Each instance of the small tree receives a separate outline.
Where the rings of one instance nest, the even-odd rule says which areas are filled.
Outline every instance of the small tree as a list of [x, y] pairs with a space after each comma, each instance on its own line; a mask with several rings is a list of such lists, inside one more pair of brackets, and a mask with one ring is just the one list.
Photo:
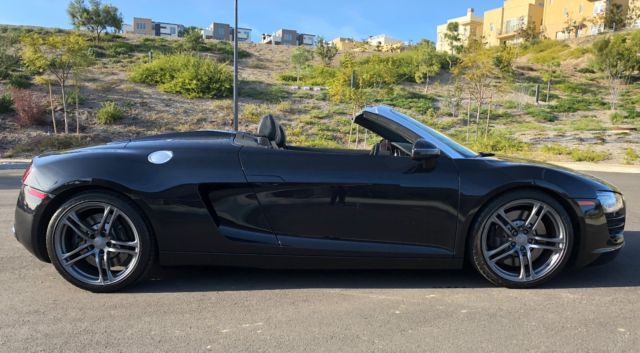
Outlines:
[[296, 72], [297, 82], [301, 81], [300, 80], [301, 72], [308, 64], [313, 59], [314, 55], [313, 51], [304, 47], [296, 47], [291, 56], [291, 62], [294, 66], [296, 68]]
[[640, 32], [636, 32], [632, 36], [616, 35], [600, 39], [593, 43], [596, 67], [605, 75], [610, 93], [610, 102], [611, 110], [615, 110], [621, 90], [628, 81], [630, 76], [636, 71], [640, 69], [640, 56], [638, 56], [638, 48], [640, 48]]
[[57, 126], [55, 118], [55, 108], [52, 89], [52, 81], [53, 81], [50, 77], [42, 75], [43, 76], [37, 76], [33, 79], [35, 83], [41, 85], [47, 85], [48, 89], [50, 108], [52, 124], [54, 134], [57, 134]]
[[447, 42], [450, 48], [450, 53], [457, 55], [461, 53], [464, 47], [462, 43], [462, 38], [459, 32], [459, 22], [451, 22], [447, 24], [446, 34], [444, 34], [444, 38]]
[[315, 52], [321, 60], [324, 66], [330, 66], [333, 60], [337, 54], [338, 50], [337, 46], [333, 43], [326, 42], [321, 36], [317, 42]]
[[622, 5], [618, 4], [611, 4], [607, 9], [604, 15], [604, 24], [605, 28], [615, 31], [623, 29], [625, 26], [627, 18], [626, 17]]
[[430, 78], [440, 72], [442, 64], [441, 58], [432, 42], [422, 39], [415, 47], [413, 60], [416, 68], [415, 77], [415, 81], [418, 83], [425, 83], [424, 92], [428, 92]]
[[88, 54], [88, 44], [84, 38], [77, 34], [43, 36], [35, 34], [26, 35], [22, 40], [22, 60], [27, 67], [35, 71], [42, 72], [47, 72], [52, 75], [60, 86], [62, 98], [64, 116], [65, 134], [69, 131], [68, 127], [66, 90], [68, 82], [74, 72], [79, 69], [89, 64], [91, 58]]
[[586, 28], [586, 24], [587, 20], [585, 18], [577, 19], [579, 20], [573, 19], [570, 15], [565, 21], [565, 26], [563, 30], [567, 34], [567, 38], [571, 38], [572, 34], [576, 39], [582, 29]]
[[190, 28], [185, 31], [184, 35], [183, 44], [184, 48], [189, 51], [198, 51], [205, 44], [204, 39], [202, 35], [197, 28]]
[[494, 78], [498, 75], [498, 71], [495, 65], [495, 58], [491, 50], [482, 46], [481, 43], [474, 43], [466, 48], [462, 54], [460, 63], [454, 69], [454, 75], [464, 78], [467, 83], [470, 97], [474, 99], [477, 105], [476, 124], [476, 141], [479, 134], [480, 117], [484, 100], [489, 96], [489, 92]]
[[537, 27], [535, 23], [531, 22], [527, 26], [523, 26], [519, 28], [516, 32], [516, 37], [521, 40], [525, 43], [532, 43], [540, 40], [542, 35], [542, 31]]
[[102, 4], [101, 0], [89, 0], [89, 6], [86, 5], [84, 0], [74, 0], [69, 4], [67, 12], [74, 27], [79, 28], [84, 28], [93, 33], [95, 37], [95, 41], [99, 42], [101, 33], [105, 31], [109, 28], [113, 28], [118, 31], [122, 30], [123, 20], [122, 16], [117, 7], [107, 4]]
[[635, 1], [629, 5], [629, 8], [627, 12], [626, 22], [626, 26], [631, 27], [638, 25], [640, 25], [640, 1]]

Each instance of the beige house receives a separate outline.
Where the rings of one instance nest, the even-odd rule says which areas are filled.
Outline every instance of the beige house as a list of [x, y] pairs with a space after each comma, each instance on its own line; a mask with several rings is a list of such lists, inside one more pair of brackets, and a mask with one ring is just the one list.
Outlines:
[[475, 15], [473, 8], [469, 8], [466, 15], [461, 17], [450, 19], [445, 23], [437, 27], [437, 35], [436, 50], [444, 52], [453, 52], [449, 42], [445, 37], [449, 23], [457, 22], [459, 26], [459, 31], [462, 42], [461, 44], [466, 45], [471, 39], [481, 40], [483, 32], [483, 19], [480, 17]]
[[155, 29], [153, 21], [151, 19], [134, 17], [133, 22], [133, 33], [140, 35], [155, 36]]
[[495, 46], [507, 43], [516, 43], [521, 40], [517, 35], [518, 31], [523, 28], [532, 27], [541, 32], [544, 12], [544, 0], [504, 0], [503, 7], [486, 11], [484, 12], [483, 41], [489, 46]]
[[347, 51], [352, 50], [358, 47], [358, 45], [355, 40], [351, 38], [338, 37], [330, 41], [341, 51]]

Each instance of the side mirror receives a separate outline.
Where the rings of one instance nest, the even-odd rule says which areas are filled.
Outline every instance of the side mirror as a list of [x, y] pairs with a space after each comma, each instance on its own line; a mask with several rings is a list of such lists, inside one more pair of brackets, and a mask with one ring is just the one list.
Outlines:
[[425, 160], [434, 159], [438, 157], [441, 153], [440, 149], [428, 141], [423, 139], [420, 139], [415, 142], [412, 149], [412, 159], [417, 160]]

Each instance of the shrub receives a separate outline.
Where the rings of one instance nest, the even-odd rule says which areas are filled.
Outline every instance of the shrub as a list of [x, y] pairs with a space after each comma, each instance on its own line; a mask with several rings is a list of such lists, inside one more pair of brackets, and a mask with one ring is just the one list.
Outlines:
[[633, 149], [632, 148], [628, 148], [625, 150], [624, 159], [624, 163], [628, 164], [632, 164], [639, 159], [640, 159], [640, 157], [637, 152]]
[[96, 118], [99, 123], [105, 125], [112, 124], [123, 118], [125, 113], [121, 108], [117, 106], [115, 102], [105, 102], [101, 104], [101, 108], [97, 111]]
[[[204, 51], [208, 51], [213, 53], [219, 55], [223, 61], [229, 61], [233, 59], [233, 46], [230, 42], [222, 41], [216, 41], [207, 43], [207, 45], [199, 49]], [[238, 49], [238, 58], [243, 59], [251, 57], [251, 53], [242, 49]]]
[[289, 96], [288, 92], [282, 87], [278, 85], [272, 85], [259, 82], [247, 82], [241, 84], [239, 88], [239, 95], [244, 98], [249, 98], [263, 101], [271, 103], [278, 103], [285, 99]]
[[531, 106], [526, 108], [526, 113], [533, 117], [536, 121], [541, 122], [554, 122], [558, 119], [557, 116], [556, 116], [545, 109], [533, 106]]
[[32, 85], [31, 81], [29, 76], [22, 74], [15, 74], [10, 77], [9, 82], [9, 86], [13, 88], [24, 89], [30, 88]]
[[567, 155], [571, 154], [571, 149], [568, 147], [558, 144], [547, 144], [542, 147], [542, 152], [554, 155]]
[[5, 94], [0, 95], [0, 113], [7, 113], [13, 110], [12, 105], [13, 107], [13, 100], [10, 94], [9, 93], [5, 93]]
[[160, 56], [151, 63], [135, 66], [131, 74], [130, 79], [135, 82], [158, 86], [161, 91], [180, 94], [187, 98], [212, 98], [227, 97], [232, 94], [233, 77], [229, 69], [223, 65], [201, 57], [182, 54]]
[[12, 98], [14, 102], [14, 109], [16, 113], [16, 123], [21, 127], [28, 127], [43, 124], [44, 120], [43, 116], [45, 112], [45, 105], [43, 101], [35, 96], [32, 91], [25, 89], [12, 89]]
[[434, 110], [434, 100], [431, 96], [410, 91], [403, 89], [395, 89], [390, 93], [384, 93], [387, 91], [372, 91], [377, 98], [373, 101], [396, 107], [410, 110], [422, 114], [428, 114]]
[[550, 105], [549, 109], [553, 112], [558, 113], [564, 113], [582, 111], [600, 110], [608, 107], [608, 104], [602, 100], [602, 98], [595, 96], [570, 96], [559, 100], [554, 104]]
[[276, 110], [281, 113], [290, 113], [294, 111], [292, 104], [288, 101], [282, 101], [284, 102], [280, 102], [276, 107]]
[[247, 121], [254, 124], [259, 122], [262, 117], [270, 113], [270, 110], [268, 106], [264, 104], [244, 104], [240, 112], [241, 118], [243, 121]]
[[[71, 90], [71, 91], [66, 92], [65, 97], [67, 107], [71, 106], [75, 106], [76, 102], [76, 97], [78, 100], [78, 104], [82, 104], [84, 101], [84, 97], [76, 91], [75, 90]], [[59, 100], [62, 105], [62, 96], [59, 96]]]
[[614, 113], [610, 114], [610, 120], [612, 124], [617, 124], [621, 123], [625, 120], [625, 116], [619, 112], [612, 112]]
[[577, 120], [571, 121], [569, 125], [570, 129], [577, 131], [604, 131], [605, 129], [601, 122], [597, 118], [593, 117], [584, 117]]
[[572, 150], [571, 155], [570, 155], [573, 161], [599, 162], [609, 159], [609, 153], [596, 151], [591, 148], [585, 149], [576, 149]]

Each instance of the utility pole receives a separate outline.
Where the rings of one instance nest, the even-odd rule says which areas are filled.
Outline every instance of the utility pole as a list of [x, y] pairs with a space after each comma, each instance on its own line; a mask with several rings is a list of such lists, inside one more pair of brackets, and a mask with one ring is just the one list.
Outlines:
[[235, 19], [233, 36], [234, 42], [234, 55], [233, 53], [234, 61], [234, 66], [233, 89], [233, 104], [234, 122], [233, 120], [234, 127], [234, 131], [238, 131], [238, 118], [239, 114], [238, 93], [238, 0], [234, 0], [234, 5]]

